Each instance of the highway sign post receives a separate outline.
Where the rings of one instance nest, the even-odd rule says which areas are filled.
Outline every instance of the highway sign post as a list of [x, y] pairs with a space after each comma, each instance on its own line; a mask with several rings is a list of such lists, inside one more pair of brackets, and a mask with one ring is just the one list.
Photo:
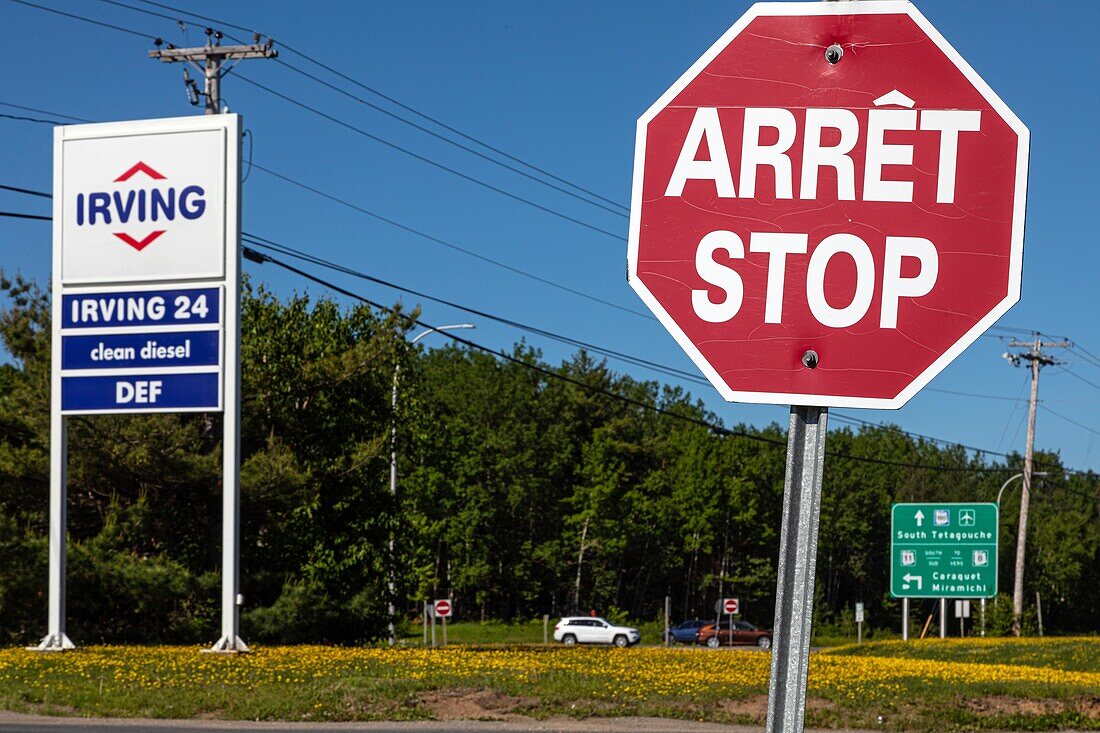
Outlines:
[[453, 610], [452, 602], [448, 599], [436, 599], [433, 604], [433, 616], [442, 620], [442, 640], [443, 646], [447, 646], [447, 619], [452, 616]]
[[720, 393], [728, 400], [791, 405], [777, 589], [767, 732], [803, 730], [820, 501], [828, 406], [899, 408], [1019, 300], [1029, 131], [927, 20], [908, 2], [885, 0], [855, 3], [756, 3], [638, 119], [628, 249], [628, 283]]
[[222, 634], [213, 651], [248, 651], [239, 634], [239, 362], [240, 220], [239, 173], [241, 117], [223, 115], [55, 127], [54, 145], [52, 351], [48, 634], [35, 649], [50, 651], [74, 648], [65, 631], [66, 578], [67, 418], [72, 415], [173, 412], [223, 412], [223, 466]]
[[993, 503], [903, 503], [893, 505], [891, 527], [891, 595], [900, 598], [985, 598], [997, 595], [998, 537], [998, 506]]

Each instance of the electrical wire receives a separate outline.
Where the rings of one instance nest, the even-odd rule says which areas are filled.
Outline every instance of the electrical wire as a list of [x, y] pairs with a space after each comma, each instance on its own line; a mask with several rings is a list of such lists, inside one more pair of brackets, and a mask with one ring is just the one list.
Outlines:
[[321, 110], [296, 98], [273, 89], [238, 72], [236, 78], [317, 116], [398, 152], [464, 180], [553, 216], [616, 240], [625, 241], [626, 237], [554, 209], [463, 172], [406, 148]]
[[[588, 391], [606, 396], [656, 413], [692, 423], [723, 436], [740, 437], [759, 442], [785, 446], [786, 441], [726, 428], [719, 424], [688, 416], [588, 384], [458, 336], [450, 331], [440, 332], [456, 342], [471, 348], [539, 372], [548, 377], [571, 383]], [[398, 309], [388, 307], [359, 294], [249, 247], [243, 247], [245, 258], [258, 263], [269, 262], [333, 291], [364, 303], [380, 311], [400, 314]], [[882, 459], [868, 456], [860, 456], [828, 450], [827, 455], [836, 458], [890, 466], [931, 470], [941, 472], [972, 473], [1002, 473], [1016, 470], [1008, 467], [947, 466]], [[5, 212], [0, 212], [0, 216], [7, 216], [48, 221], [53, 217]], [[1059, 466], [1053, 466], [1063, 472], [1094, 476], [1092, 472], [1079, 471]], [[418, 318], [413, 323], [428, 328], [434, 328]], [[842, 420], [865, 422], [847, 416], [841, 415]], [[900, 428], [894, 428], [899, 432], [905, 434]], [[992, 454], [991, 450], [981, 452]], [[1038, 467], [1044, 464], [1034, 462]]]
[[[476, 309], [400, 285], [308, 253], [262, 236], [244, 232], [241, 237], [248, 243], [387, 287], [513, 327], [537, 335], [591, 351], [676, 378], [706, 386], [710, 383], [691, 373], [587, 342]], [[945, 439], [904, 430], [897, 426], [865, 420], [833, 411], [833, 415], [838, 421], [860, 426], [886, 429], [911, 438], [916, 438], [951, 447], [960, 447], [970, 452], [1007, 458], [1011, 455], [976, 447]], [[50, 198], [47, 193], [8, 186], [3, 187], [30, 194]], [[36, 217], [46, 220], [50, 217]]]
[[[294, 97], [280, 92], [237, 72], [237, 78], [272, 95], [322, 118], [371, 140], [459, 178], [563, 220], [616, 240], [625, 241], [624, 236], [524, 197], [416, 152], [327, 113]], [[23, 0], [9, 0], [13, 2], [100, 26], [156, 40], [156, 36], [40, 5]]]
[[47, 221], [52, 221], [52, 216], [47, 216], [4, 211], [0, 211], [0, 217]]
[[0, 118], [16, 121], [21, 121], [53, 125], [65, 124], [63, 122], [56, 120], [49, 120], [19, 115], [15, 115], [4, 113], [0, 113]]
[[24, 188], [0, 184], [0, 190], [4, 190], [48, 199], [52, 199], [52, 195], [48, 193]]
[[[449, 331], [441, 331], [442, 335], [468, 347], [538, 372], [545, 376], [567, 382], [593, 393], [602, 395], [647, 410], [697, 425], [724, 436], [740, 437], [777, 446], [787, 446], [787, 441], [727, 428], [719, 424], [688, 416], [588, 384], [510, 355], [486, 347]], [[244, 252], [246, 259], [258, 263], [269, 262], [333, 291], [364, 303], [382, 312], [399, 313], [397, 309], [387, 307], [356, 293], [264, 253], [245, 247]], [[881, 459], [867, 456], [859, 456], [827, 450], [826, 455], [835, 458], [899, 467], [924, 469], [945, 472], [972, 473], [1002, 473], [1016, 469], [1005, 467], [943, 466]], [[435, 328], [417, 318], [414, 324], [427, 328]]]
[[6, 101], [0, 100], [0, 106], [4, 106], [10, 108], [42, 114], [46, 114], [55, 117], [83, 123], [91, 122], [91, 120], [42, 109], [21, 105]]
[[155, 40], [156, 36], [118, 25], [97, 20], [46, 6], [41, 5], [25, 0], [8, 0], [11, 2], [69, 18], [132, 35], [146, 39]]
[[[629, 207], [619, 202], [604, 196], [509, 153], [481, 139], [464, 132], [385, 93], [378, 89], [348, 75], [301, 50], [279, 40], [279, 47], [353, 85], [459, 137], [549, 178], [583, 193], [595, 199], [628, 212]], [[247, 33], [256, 33], [255, 29], [251, 29], [216, 18], [184, 10], [152, 0], [136, 0], [145, 5], [162, 8]], [[122, 5], [141, 12], [152, 12], [126, 5], [115, 0], [108, 0], [113, 4]], [[159, 17], [169, 17], [156, 13]]]
[[1100, 437], [1100, 431], [1099, 431], [1059, 413], [1044, 405], [1041, 404], [1037, 406], [1044, 411], [1067, 422], [1091, 433]]
[[242, 233], [242, 238], [255, 246], [274, 251], [370, 282], [446, 306], [536, 335], [583, 349], [676, 378], [710, 387], [709, 382], [695, 374], [557, 333], [500, 316], [397, 284], [307, 253], [289, 246], [258, 235]]
[[498, 160], [469, 146], [456, 141], [360, 97], [322, 79], [281, 59], [276, 58], [277, 63], [329, 89], [430, 136], [460, 149], [468, 153], [556, 191], [620, 217], [628, 219], [628, 212], [618, 208], [612, 208], [604, 204], [594, 201], [507, 163]]
[[268, 168], [258, 163], [253, 163], [253, 168], [271, 176], [362, 214], [406, 232], [521, 276], [577, 296], [641, 318], [656, 320], [651, 314], [628, 307], [542, 277], [527, 271], [494, 259], [383, 215], [316, 187], [304, 183], [292, 177]]

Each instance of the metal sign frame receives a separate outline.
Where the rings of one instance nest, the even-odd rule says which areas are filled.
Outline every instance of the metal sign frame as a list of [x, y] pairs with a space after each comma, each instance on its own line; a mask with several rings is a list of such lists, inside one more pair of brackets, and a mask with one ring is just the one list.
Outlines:
[[[52, 345], [50, 439], [50, 512], [47, 634], [34, 650], [57, 651], [75, 648], [66, 633], [67, 413], [180, 412], [187, 408], [75, 410], [62, 412], [62, 338], [73, 331], [62, 331], [64, 296], [83, 293], [139, 293], [157, 289], [218, 288], [221, 295], [220, 329], [219, 405], [197, 409], [208, 412], [223, 411], [223, 525], [221, 637], [211, 651], [241, 652], [249, 649], [240, 638], [238, 596], [239, 580], [240, 316], [240, 171], [242, 118], [234, 113], [217, 115], [64, 126], [55, 127], [54, 146]], [[223, 217], [220, 234], [224, 265], [220, 278], [211, 278], [209, 269], [197, 277], [184, 272], [142, 278], [141, 271], [95, 278], [75, 276], [65, 280], [62, 260], [69, 204], [65, 199], [65, 142], [101, 139], [116, 141], [129, 136], [147, 146], [157, 135], [220, 131], [222, 171], [212, 179], [221, 182], [221, 192], [216, 201]], [[132, 370], [102, 370], [116, 373], [148, 374], [149, 368]], [[187, 367], [172, 367], [179, 374], [196, 371]], [[161, 327], [149, 333], [172, 332]], [[116, 183], [133, 173], [128, 170]]]

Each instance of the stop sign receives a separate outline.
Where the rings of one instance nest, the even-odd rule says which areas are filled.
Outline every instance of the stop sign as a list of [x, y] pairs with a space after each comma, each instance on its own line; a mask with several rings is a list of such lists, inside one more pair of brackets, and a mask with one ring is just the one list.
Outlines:
[[819, 406], [900, 407], [1019, 299], [1029, 134], [1027, 128], [910, 3], [762, 3], [743, 16], [638, 120], [627, 274], [633, 288], [727, 400]]

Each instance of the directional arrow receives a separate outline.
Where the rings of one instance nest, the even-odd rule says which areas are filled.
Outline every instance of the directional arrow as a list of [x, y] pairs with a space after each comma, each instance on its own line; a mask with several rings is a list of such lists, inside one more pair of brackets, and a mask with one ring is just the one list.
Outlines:
[[919, 508], [914, 515], [914, 518], [918, 527], [921, 527], [925, 516]]
[[902, 589], [909, 589], [909, 584], [915, 581], [917, 590], [922, 590], [923, 577], [911, 575], [907, 573], [902, 578], [905, 582]]

